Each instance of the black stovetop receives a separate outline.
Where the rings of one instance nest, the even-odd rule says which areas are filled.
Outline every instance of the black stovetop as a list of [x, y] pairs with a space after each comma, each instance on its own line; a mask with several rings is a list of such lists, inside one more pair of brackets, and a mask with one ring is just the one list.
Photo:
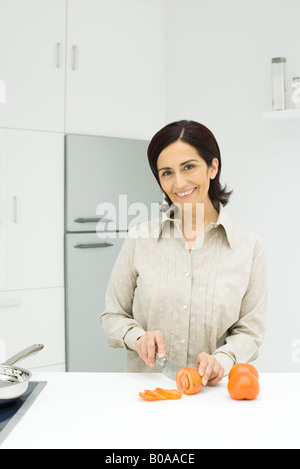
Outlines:
[[34, 382], [36, 381], [29, 381], [28, 387], [26, 391], [23, 395], [18, 398], [9, 400], [0, 400], [0, 444], [8, 434], [21, 418], [47, 383], [46, 381]]

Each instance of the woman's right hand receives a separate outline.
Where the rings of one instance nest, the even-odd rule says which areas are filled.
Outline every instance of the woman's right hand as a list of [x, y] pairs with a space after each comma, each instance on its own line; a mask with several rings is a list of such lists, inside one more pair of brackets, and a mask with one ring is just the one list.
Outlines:
[[165, 346], [162, 334], [158, 329], [154, 331], [149, 331], [144, 334], [135, 341], [135, 347], [140, 357], [145, 363], [146, 365], [151, 367], [154, 366], [155, 360], [155, 353], [157, 352], [162, 359], [165, 355]]

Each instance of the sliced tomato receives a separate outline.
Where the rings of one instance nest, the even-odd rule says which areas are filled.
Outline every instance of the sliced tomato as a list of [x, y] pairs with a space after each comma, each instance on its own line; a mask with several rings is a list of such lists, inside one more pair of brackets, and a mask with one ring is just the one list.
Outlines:
[[197, 370], [189, 367], [179, 369], [176, 375], [176, 382], [178, 390], [186, 394], [190, 395], [195, 394], [199, 392], [202, 386], [202, 379], [200, 375]]
[[156, 398], [158, 400], [165, 400], [168, 398], [161, 393], [156, 390], [145, 390], [145, 392], [146, 394]]
[[155, 390], [144, 390], [144, 392], [140, 392], [139, 395], [142, 399], [150, 401], [164, 400], [175, 399], [179, 399], [182, 395], [183, 394], [176, 390], [168, 390], [160, 388], [156, 388]]
[[149, 401], [155, 401], [158, 399], [156, 398], [151, 396], [143, 392], [139, 392], [139, 396], [143, 399]]
[[157, 391], [165, 396], [169, 399], [178, 399], [182, 397], [182, 392], [181, 392], [177, 390], [164, 389], [160, 388], [156, 388], [156, 392]]

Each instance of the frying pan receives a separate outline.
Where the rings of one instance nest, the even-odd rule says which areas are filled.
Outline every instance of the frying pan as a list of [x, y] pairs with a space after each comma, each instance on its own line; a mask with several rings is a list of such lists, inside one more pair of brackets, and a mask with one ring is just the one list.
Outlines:
[[35, 344], [21, 351], [4, 362], [5, 363], [0, 364], [0, 400], [4, 401], [14, 399], [19, 397], [25, 393], [28, 386], [28, 382], [32, 375], [31, 372], [25, 369], [14, 366], [13, 365], [17, 362], [23, 359], [28, 356], [36, 353], [45, 347], [41, 344]]

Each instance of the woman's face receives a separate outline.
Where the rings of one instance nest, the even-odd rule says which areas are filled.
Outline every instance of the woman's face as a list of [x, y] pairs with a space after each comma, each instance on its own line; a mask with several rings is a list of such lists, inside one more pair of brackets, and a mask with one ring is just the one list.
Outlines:
[[160, 154], [157, 161], [157, 166], [161, 187], [173, 203], [179, 204], [184, 210], [184, 204], [189, 203], [196, 207], [196, 203], [205, 203], [209, 201], [208, 191], [210, 184], [210, 180], [214, 178], [218, 171], [218, 159], [214, 158], [212, 162], [212, 166], [208, 167], [204, 159], [200, 157], [196, 149], [192, 146], [180, 140], [178, 140], [165, 148]]

